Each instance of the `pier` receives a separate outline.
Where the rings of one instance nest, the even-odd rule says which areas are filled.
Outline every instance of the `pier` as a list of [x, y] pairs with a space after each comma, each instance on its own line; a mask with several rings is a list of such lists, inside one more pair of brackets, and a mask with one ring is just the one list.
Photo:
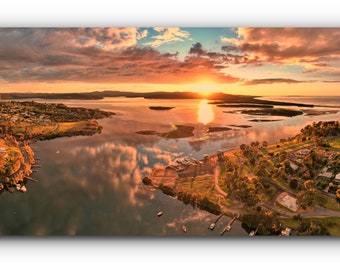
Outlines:
[[224, 214], [223, 214], [219, 215], [219, 217], [214, 221], [216, 222], [211, 223], [209, 227], [210, 230], [214, 230], [214, 229], [216, 225], [216, 224]]
[[39, 181], [30, 177], [27, 176], [23, 178], [34, 182], [38, 182]]
[[231, 227], [233, 223], [237, 218], [238, 217], [234, 217], [223, 229], [220, 234], [222, 236], [226, 231], [228, 232], [230, 231], [232, 227]]

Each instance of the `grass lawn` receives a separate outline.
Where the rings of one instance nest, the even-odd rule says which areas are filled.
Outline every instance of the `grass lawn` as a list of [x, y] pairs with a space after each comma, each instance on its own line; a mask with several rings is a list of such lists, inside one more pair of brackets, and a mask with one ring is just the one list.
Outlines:
[[27, 129], [27, 132], [33, 136], [41, 134], [48, 134], [54, 132], [56, 128], [56, 125], [44, 125], [34, 124], [20, 123], [20, 125], [15, 126], [14, 131], [14, 133], [22, 133], [24, 134]]
[[335, 138], [329, 141], [330, 147], [331, 145], [331, 150], [340, 151], [340, 137], [336, 137], [338, 138]]
[[316, 203], [329, 209], [337, 211], [340, 211], [340, 205], [335, 199], [318, 194], [316, 196]]
[[205, 175], [201, 176], [197, 176], [193, 181], [189, 178], [185, 179], [183, 182], [177, 183], [176, 189], [178, 193], [179, 192], [182, 191], [186, 193], [199, 194], [200, 197], [208, 197], [211, 202], [220, 203], [224, 206], [230, 206], [230, 204], [229, 200], [225, 199], [223, 199], [219, 193], [216, 190], [214, 186], [214, 176], [212, 175]]
[[275, 154], [280, 152], [282, 151], [291, 152], [300, 149], [311, 147], [311, 146], [315, 144], [312, 142], [304, 142], [298, 143], [287, 142], [283, 143], [279, 143], [277, 144], [281, 146], [278, 148], [276, 143], [270, 145], [266, 148], [268, 152], [271, 152]]
[[59, 130], [57, 131], [62, 132], [77, 131], [85, 129], [87, 127], [88, 121], [81, 121], [77, 122], [68, 122], [60, 123]]

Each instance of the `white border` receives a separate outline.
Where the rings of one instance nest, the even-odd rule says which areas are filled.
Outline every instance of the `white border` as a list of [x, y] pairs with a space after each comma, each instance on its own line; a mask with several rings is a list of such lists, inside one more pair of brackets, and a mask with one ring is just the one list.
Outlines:
[[318, 1], [287, 0], [283, 1], [245, 0], [226, 1], [222, 0], [193, 0], [189, 1], [181, 0], [134, 0], [109, 1], [105, 0], [86, 0], [80, 1], [70, 0], [48, 1], [35, 0], [27, 1], [12, 0], [10, 1], [2, 1], [0, 5], [0, 26], [8, 26], [12, 27], [23, 26], [29, 27], [42, 26], [48, 27], [55, 26], [59, 27], [68, 26], [174, 26], [184, 27], [189, 26], [205, 27], [220, 26], [238, 27], [243, 26], [291, 26], [295, 27], [308, 26], [314, 27], [327, 26], [340, 26], [340, 19], [337, 1], [328, 0]]
[[[3, 267], [7, 269], [14, 266], [18, 268], [27, 269], [100, 269], [108, 268], [131, 269], [135, 268], [160, 269], [225, 269], [231, 268], [236, 269], [294, 269], [298, 267], [302, 269], [323, 269], [336, 267], [339, 247], [338, 238], [280, 238], [244, 239], [223, 237], [214, 239], [204, 238], [134, 238], [72, 238], [31, 237], [27, 238], [13, 237], [0, 237], [0, 251]], [[0, 27], [9, 27], [120, 26], [181, 26], [203, 27], [272, 26], [309, 26], [313, 27], [330, 26], [340, 26], [339, 6], [335, 5], [336, 1], [303, 1], [299, 0], [273, 1], [248, 1], [240, 0], [232, 1], [200, 0], [190, 1], [180, 0], [164, 1], [160, 0], [156, 1], [145, 0], [141, 1], [122, 0], [118, 2], [101, 0], [83, 1], [62, 0], [56, 1], [24, 1], [12, 0], [0, 3]]]

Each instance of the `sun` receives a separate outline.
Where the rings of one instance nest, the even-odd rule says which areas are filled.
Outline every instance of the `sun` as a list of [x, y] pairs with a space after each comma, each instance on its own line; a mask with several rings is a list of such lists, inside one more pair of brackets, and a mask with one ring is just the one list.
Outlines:
[[193, 85], [193, 90], [198, 93], [204, 98], [208, 97], [210, 94], [216, 92], [217, 88], [216, 84], [212, 83], [202, 82], [203, 83], [198, 83]]

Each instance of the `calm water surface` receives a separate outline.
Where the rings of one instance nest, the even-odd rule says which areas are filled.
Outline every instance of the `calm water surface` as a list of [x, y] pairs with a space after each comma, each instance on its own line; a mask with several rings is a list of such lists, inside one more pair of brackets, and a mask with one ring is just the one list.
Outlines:
[[[117, 115], [99, 121], [104, 128], [102, 133], [90, 137], [80, 136], [69, 138], [60, 138], [49, 141], [39, 142], [33, 145], [42, 168], [32, 176], [40, 181], [36, 183], [28, 183], [28, 193], [3, 193], [0, 197], [0, 235], [70, 235], [141, 236], [219, 236], [219, 232], [230, 219], [224, 216], [217, 225], [214, 231], [209, 231], [208, 226], [217, 216], [185, 204], [158, 191], [148, 190], [142, 183], [142, 179], [154, 166], [167, 164], [179, 157], [191, 155], [200, 160], [204, 154], [237, 147], [242, 143], [249, 143], [255, 140], [272, 142], [295, 135], [304, 125], [321, 120], [339, 120], [340, 113], [318, 116], [298, 116], [293, 118], [271, 117], [283, 121], [271, 122], [248, 122], [255, 117], [240, 114], [233, 108], [220, 108], [208, 104], [203, 100], [153, 100], [117, 98], [109, 98], [98, 101], [86, 101], [64, 100], [45, 102], [61, 102], [70, 106], [79, 106], [114, 111]], [[136, 131], [151, 130], [162, 132], [171, 130], [177, 123], [195, 126], [194, 137], [179, 139], [164, 139], [159, 137], [136, 134]], [[251, 125], [251, 128], [235, 128], [231, 131], [207, 134], [207, 127], [243, 124]], [[222, 236], [247, 236], [246, 232], [242, 229], [239, 222], [235, 222], [231, 231]], [[169, 111], [153, 111], [147, 107], [156, 105], [176, 107]], [[156, 214], [160, 209], [165, 213], [160, 218]], [[187, 235], [181, 229], [182, 225], [187, 227]], [[202, 143], [197, 138], [210, 138]]]

